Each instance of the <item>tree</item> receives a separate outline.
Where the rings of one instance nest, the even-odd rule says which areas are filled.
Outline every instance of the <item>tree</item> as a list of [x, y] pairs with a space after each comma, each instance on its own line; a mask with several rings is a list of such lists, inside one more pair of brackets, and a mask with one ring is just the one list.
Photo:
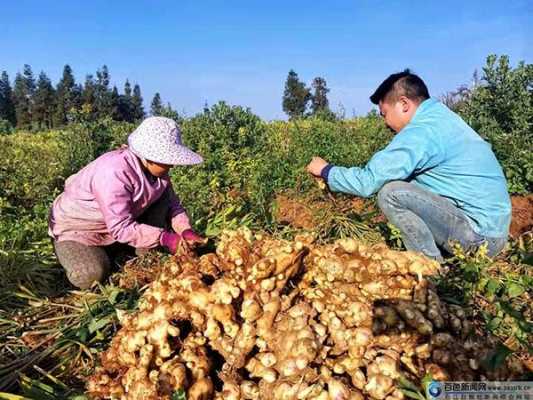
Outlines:
[[13, 92], [13, 96], [15, 107], [17, 127], [25, 129], [31, 128], [33, 101], [33, 96], [35, 89], [35, 82], [30, 65], [24, 65], [23, 74], [17, 73]]
[[292, 70], [290, 70], [286, 81], [282, 104], [283, 110], [289, 117], [291, 119], [299, 118], [303, 117], [307, 107], [307, 105], [311, 97], [310, 90], [306, 87], [304, 83], [300, 81], [297, 74]]
[[455, 112], [460, 113], [465, 106], [468, 102], [471, 96], [472, 92], [470, 88], [466, 85], [460, 85], [457, 89], [453, 91], [449, 91], [440, 96], [439, 100], [449, 108]]
[[521, 61], [513, 68], [510, 64], [508, 56], [489, 55], [487, 59], [480, 78], [474, 77], [474, 85], [469, 91], [467, 96], [463, 96], [458, 112], [472, 128], [491, 144], [493, 150], [505, 173], [507, 179], [508, 189], [511, 193], [528, 193], [533, 191], [533, 124], [533, 64]]
[[143, 119], [145, 115], [143, 104], [143, 99], [141, 95], [141, 90], [139, 85], [135, 84], [133, 91], [133, 94], [131, 102], [132, 102], [132, 113], [133, 119], [134, 121], [138, 121]]
[[110, 99], [110, 115], [113, 120], [119, 121], [123, 120], [120, 111], [120, 97], [121, 97], [118, 92], [117, 86], [113, 86], [113, 89], [111, 90]]
[[81, 98], [82, 108], [87, 115], [88, 119], [90, 120], [94, 119], [96, 106], [95, 104], [96, 100], [96, 84], [94, 80], [93, 75], [89, 74], [86, 77], [82, 92]]
[[82, 93], [82, 89], [76, 85], [71, 67], [68, 64], [64, 66], [62, 77], [58, 83], [56, 91], [57, 92], [56, 99], [56, 109], [54, 117], [54, 126], [60, 126], [65, 125], [68, 121], [68, 114], [74, 110], [78, 109], [80, 105]]
[[481, 81], [476, 82], [463, 107], [462, 113], [475, 129], [483, 127], [485, 132], [500, 130], [507, 133], [512, 132], [522, 136], [528, 137], [533, 141], [533, 64], [527, 64], [522, 61], [514, 68], [510, 65], [508, 56], [489, 55], [486, 61], [486, 65], [483, 69]]
[[3, 71], [0, 78], [0, 118], [9, 122], [12, 126], [16, 126], [16, 117], [15, 108], [13, 100], [13, 94], [12, 89], [10, 85], [9, 77], [6, 71]]
[[327, 98], [327, 94], [330, 90], [327, 86], [325, 79], [320, 77], [317, 77], [313, 79], [312, 85], [314, 92], [311, 98], [311, 104], [312, 114], [314, 115], [321, 111], [329, 109], [329, 102]]
[[328, 101], [327, 94], [330, 90], [327, 86], [325, 79], [320, 77], [317, 77], [313, 79], [312, 85], [314, 92], [311, 98], [311, 115], [315, 116], [322, 119], [329, 120], [333, 120], [336, 118], [334, 113], [330, 110]]
[[154, 116], [160, 116], [163, 110], [163, 108], [161, 98], [159, 92], [155, 93], [155, 94], [151, 103], [151, 115]]
[[124, 94], [119, 97], [118, 111], [120, 116], [120, 120], [131, 122], [135, 120], [133, 113], [132, 92], [131, 85], [127, 79], [124, 88]]
[[55, 92], [50, 80], [44, 72], [41, 72], [37, 82], [37, 87], [34, 95], [33, 116], [32, 114], [33, 125], [41, 129], [49, 129], [53, 126], [55, 106]]
[[162, 106], [162, 109], [160, 114], [161, 116], [175, 120], [176, 122], [180, 122], [180, 117], [178, 113], [175, 109], [173, 109], [170, 102], [169, 103], [168, 101], [166, 106]]
[[111, 115], [112, 110], [111, 109], [112, 105], [111, 92], [109, 89], [110, 78], [108, 69], [106, 65], [99, 69], [96, 74], [97, 78], [96, 80], [95, 95], [95, 112], [97, 118], [104, 118]]

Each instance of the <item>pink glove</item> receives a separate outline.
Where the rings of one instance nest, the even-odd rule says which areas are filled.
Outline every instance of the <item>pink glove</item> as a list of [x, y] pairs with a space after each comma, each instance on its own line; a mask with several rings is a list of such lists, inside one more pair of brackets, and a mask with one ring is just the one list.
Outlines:
[[204, 238], [191, 229], [185, 229], [181, 234], [184, 240], [191, 243], [202, 243], [206, 240]]
[[176, 233], [172, 232], [165, 231], [161, 234], [160, 239], [160, 244], [168, 249], [168, 250], [171, 254], [175, 254], [177, 250], [178, 246], [182, 239], [182, 236]]

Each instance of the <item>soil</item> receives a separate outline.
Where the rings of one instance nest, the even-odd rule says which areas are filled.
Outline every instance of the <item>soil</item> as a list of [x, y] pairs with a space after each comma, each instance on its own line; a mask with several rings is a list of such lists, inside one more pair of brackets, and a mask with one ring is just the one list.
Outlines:
[[332, 205], [331, 201], [335, 202], [334, 207], [341, 212], [347, 213], [366, 214], [375, 213], [373, 217], [368, 220], [372, 224], [377, 224], [386, 221], [385, 217], [381, 212], [376, 213], [375, 207], [371, 201], [357, 197], [347, 198], [349, 197], [337, 198], [333, 200], [312, 199], [285, 194], [281, 194], [276, 197], [275, 203], [276, 205], [274, 216], [276, 221], [281, 224], [286, 224], [297, 229], [313, 230], [320, 222], [320, 210]]
[[530, 195], [524, 196], [512, 196], [511, 200], [512, 204], [512, 220], [510, 228], [510, 233], [511, 237], [516, 238], [533, 229], [533, 195]]
[[313, 212], [313, 208], [300, 201], [292, 199], [290, 197], [283, 195], [278, 195], [276, 198], [275, 220], [279, 223], [283, 224], [287, 224], [295, 228], [300, 229], [311, 230], [315, 227], [317, 222], [315, 213]]
[[381, 212], [379, 209], [377, 211], [373, 202], [367, 199], [362, 198], [358, 197], [353, 197], [350, 202], [350, 206], [357, 214], [376, 213], [374, 217], [372, 217], [370, 221], [374, 224], [382, 223], [387, 221], [386, 217]]

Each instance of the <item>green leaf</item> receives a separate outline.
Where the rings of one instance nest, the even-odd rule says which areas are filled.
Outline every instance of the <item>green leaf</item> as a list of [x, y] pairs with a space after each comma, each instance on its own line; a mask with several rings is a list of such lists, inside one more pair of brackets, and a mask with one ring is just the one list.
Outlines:
[[76, 336], [78, 337], [81, 342], [85, 343], [87, 340], [89, 336], [89, 330], [86, 328], [88, 327], [82, 327], [76, 332]]
[[486, 358], [483, 363], [490, 371], [496, 369], [503, 364], [503, 363], [508, 356], [514, 352], [502, 344], [499, 344], [495, 351]]
[[400, 387], [412, 391], [417, 392], [420, 390], [419, 389], [414, 383], [407, 379], [404, 375], [400, 375], [400, 376], [397, 380]]
[[28, 397], [33, 399], [40, 400], [54, 400], [59, 397], [57, 392], [53, 387], [38, 380], [30, 378], [24, 375], [21, 375], [21, 385], [23, 394]]
[[512, 282], [507, 285], [507, 294], [512, 298], [519, 296], [525, 292], [525, 288], [517, 283]]
[[89, 333], [93, 333], [106, 326], [114, 321], [114, 315], [109, 315], [100, 319], [92, 319], [89, 325], [88, 326]]
[[29, 398], [17, 395], [4, 392], [0, 392], [0, 399], [3, 400], [33, 400]]
[[500, 301], [499, 304], [502, 310], [507, 314], [513, 317], [519, 324], [522, 330], [526, 331], [527, 332], [531, 332], [533, 325], [527, 321], [526, 321], [524, 317], [518, 310], [514, 309], [510, 303], [502, 301]]
[[496, 317], [494, 318], [492, 318], [487, 325], [487, 328], [491, 331], [493, 331], [499, 327], [502, 322], [502, 318]]
[[426, 373], [421, 382], [422, 387], [425, 393], [427, 393], [428, 388], [430, 384], [434, 381], [433, 377], [431, 373]]
[[424, 396], [419, 392], [417, 392], [410, 390], [402, 388], [400, 389], [404, 395], [410, 398], [418, 400], [426, 400]]
[[486, 286], [487, 293], [491, 295], [494, 295], [500, 286], [500, 284], [497, 280], [490, 278]]
[[186, 394], [184, 390], [182, 389], [178, 389], [172, 393], [171, 400], [186, 400]]
[[117, 300], [117, 298], [121, 292], [121, 290], [117, 288], [114, 288], [110, 293], [108, 297], [109, 302], [113, 305], [116, 304]]

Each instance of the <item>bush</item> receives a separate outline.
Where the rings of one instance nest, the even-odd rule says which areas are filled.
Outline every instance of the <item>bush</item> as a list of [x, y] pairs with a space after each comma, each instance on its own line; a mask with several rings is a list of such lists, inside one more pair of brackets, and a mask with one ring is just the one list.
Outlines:
[[6, 136], [0, 136], [0, 158], [2, 162], [0, 166], [0, 198], [3, 198], [15, 207], [31, 208], [37, 204], [51, 201], [54, 195], [54, 189], [60, 186], [64, 178], [64, 165], [61, 159], [61, 146], [58, 138], [60, 133], [56, 131], [41, 134], [17, 133]]
[[182, 123], [183, 142], [204, 157], [204, 162], [198, 166], [174, 169], [172, 176], [176, 191], [182, 200], [192, 218], [198, 221], [199, 226], [205, 228], [208, 219], [228, 205], [229, 199], [233, 199], [232, 203], [247, 204], [247, 198], [244, 194], [246, 183], [257, 167], [266, 138], [265, 124], [247, 108], [226, 105], [223, 101]]
[[336, 165], [353, 166], [362, 166], [369, 160], [374, 153], [384, 147], [392, 136], [381, 120], [374, 118], [360, 118], [352, 120], [332, 122], [312, 119], [288, 122], [275, 122], [268, 125], [268, 141], [265, 146], [265, 150], [261, 152], [261, 160], [258, 171], [249, 178], [250, 182], [248, 186], [253, 203], [264, 208], [268, 206], [274, 194], [284, 189], [298, 187], [303, 190], [314, 184], [309, 178], [304, 168], [313, 156], [319, 156]]
[[33, 133], [21, 132], [10, 135], [0, 136], [0, 156], [2, 160], [0, 167], [0, 198], [4, 198], [14, 206], [31, 208], [37, 204], [49, 203], [62, 187], [64, 180], [101, 154], [110, 149], [119, 147], [123, 143], [133, 126], [129, 124], [112, 122], [105, 120], [98, 123], [73, 125], [62, 131], [53, 131], [42, 133]]
[[392, 137], [380, 119], [372, 117], [346, 121], [325, 121], [315, 118], [286, 122], [264, 123], [248, 109], [232, 107], [222, 102], [182, 123], [185, 143], [205, 157], [204, 163], [198, 166], [176, 170], [173, 174], [174, 187], [193, 219], [198, 221], [198, 229], [204, 229], [208, 221], [228, 207], [238, 211], [233, 217], [242, 217], [253, 213], [257, 225], [264, 227], [270, 223], [270, 203], [276, 192], [299, 185], [303, 188], [312, 184], [303, 169], [313, 155], [319, 155], [336, 164], [353, 165], [362, 165]]
[[526, 64], [522, 61], [513, 69], [509, 64], [509, 58], [505, 56], [490, 55], [484, 68], [481, 83], [465, 94], [465, 101], [461, 102], [460, 113], [464, 118], [475, 130], [492, 144], [494, 152], [501, 163], [508, 181], [510, 191], [516, 193], [525, 193], [533, 190], [533, 122], [533, 64]]
[[102, 154], [110, 150], [115, 149], [126, 143], [127, 137], [131, 131], [135, 128], [134, 124], [122, 122], [117, 122], [108, 118], [94, 122], [82, 122], [70, 125], [68, 128], [62, 131], [59, 139], [62, 145], [62, 153], [61, 158], [64, 165], [67, 177], [76, 172], [93, 160]]
[[8, 121], [4, 119], [0, 119], [0, 135], [6, 135], [11, 133], [15, 130], [14, 129], [11, 123]]

